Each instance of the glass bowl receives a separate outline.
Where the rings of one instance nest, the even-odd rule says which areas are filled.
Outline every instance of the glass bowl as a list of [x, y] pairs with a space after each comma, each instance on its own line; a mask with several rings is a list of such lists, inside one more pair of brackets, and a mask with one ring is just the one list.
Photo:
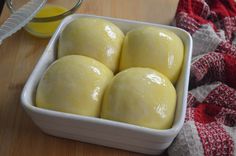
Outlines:
[[[67, 16], [72, 14], [79, 8], [83, 1], [84, 0], [66, 0], [68, 1], [62, 0], [47, 0], [47, 1], [45, 5], [36, 15], [24, 28], [26, 31], [35, 36], [44, 38], [51, 37], [63, 18], [67, 17]], [[7, 0], [6, 3], [11, 13], [13, 13], [19, 8], [23, 5], [30, 1], [28, 0]]]

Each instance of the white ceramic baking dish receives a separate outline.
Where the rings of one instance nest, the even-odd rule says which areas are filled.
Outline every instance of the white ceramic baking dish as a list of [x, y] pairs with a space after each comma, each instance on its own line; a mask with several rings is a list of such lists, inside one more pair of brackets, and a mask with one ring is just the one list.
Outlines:
[[[165, 150], [172, 142], [180, 130], [184, 122], [186, 108], [188, 85], [190, 69], [190, 63], [192, 51], [192, 40], [190, 35], [184, 30], [174, 27], [156, 24], [120, 19], [90, 15], [82, 14], [75, 14], [65, 18], [51, 39], [47, 47], [25, 85], [21, 97], [22, 105], [37, 126], [46, 133], [55, 136], [77, 140], [84, 142], [92, 143], [126, 150], [148, 154], [159, 154]], [[174, 122], [172, 128], [164, 130], [157, 130], [133, 125], [119, 122], [111, 121], [103, 119], [83, 116], [59, 112], [39, 108], [35, 107], [35, 91], [41, 76], [48, 66], [56, 59], [57, 41], [61, 32], [66, 25], [72, 21], [82, 17], [93, 17], [106, 19], [114, 23], [125, 33], [133, 28], [143, 26], [150, 26], [166, 28], [176, 33], [183, 41], [185, 48], [184, 62], [182, 72], [176, 85], [177, 95], [177, 105]], [[94, 26], [95, 30], [96, 26]]]

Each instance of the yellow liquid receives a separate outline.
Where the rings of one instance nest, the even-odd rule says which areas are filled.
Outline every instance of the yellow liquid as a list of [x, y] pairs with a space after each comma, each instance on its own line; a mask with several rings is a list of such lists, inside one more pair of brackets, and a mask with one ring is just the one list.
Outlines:
[[[40, 37], [48, 37], [52, 36], [55, 31], [60, 23], [62, 21], [60, 20], [56, 21], [50, 22], [32, 22], [28, 23], [26, 27], [25, 28], [29, 33], [35, 36]], [[35, 17], [49, 17], [58, 15], [67, 11], [67, 9], [62, 7], [51, 5], [45, 5], [36, 15]]]

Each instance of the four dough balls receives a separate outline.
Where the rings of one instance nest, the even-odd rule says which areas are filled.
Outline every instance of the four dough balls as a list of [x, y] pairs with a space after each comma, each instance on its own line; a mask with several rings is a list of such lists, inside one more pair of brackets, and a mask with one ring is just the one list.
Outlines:
[[[141, 126], [157, 129], [167, 129], [171, 127], [174, 117], [176, 105], [176, 92], [173, 85], [177, 80], [183, 63], [184, 47], [180, 38], [174, 33], [168, 30], [154, 27], [143, 27], [132, 30], [125, 35], [117, 26], [110, 22], [99, 18], [80, 18], [73, 21], [66, 26], [60, 35], [58, 47], [58, 60], [50, 65], [42, 77], [39, 83], [36, 94], [36, 106], [47, 109], [64, 112], [95, 117], [101, 117], [107, 119], [124, 122]], [[113, 73], [120, 71], [114, 78]]]

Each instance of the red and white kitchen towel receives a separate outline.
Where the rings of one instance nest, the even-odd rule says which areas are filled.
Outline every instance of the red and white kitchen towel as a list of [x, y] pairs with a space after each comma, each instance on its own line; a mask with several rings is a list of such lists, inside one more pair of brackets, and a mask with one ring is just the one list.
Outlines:
[[236, 2], [233, 0], [180, 0], [177, 11], [175, 20], [176, 26], [186, 30], [193, 36], [193, 55], [191, 67], [190, 86], [188, 96], [188, 103], [185, 122], [182, 129], [168, 150], [168, 155], [173, 156], [181, 155], [188, 156], [198, 156], [202, 155], [209, 156], [221, 156], [225, 155], [230, 156], [236, 155]]

